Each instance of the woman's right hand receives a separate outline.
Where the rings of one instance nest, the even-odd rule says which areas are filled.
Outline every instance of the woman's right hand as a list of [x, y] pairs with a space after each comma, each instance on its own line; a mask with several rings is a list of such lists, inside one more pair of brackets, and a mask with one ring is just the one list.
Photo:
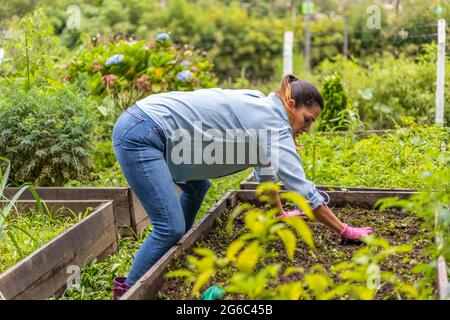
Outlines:
[[340, 234], [343, 238], [350, 239], [360, 239], [365, 237], [374, 231], [372, 229], [371, 227], [355, 228], [351, 227], [344, 223], [344, 227], [340, 233]]

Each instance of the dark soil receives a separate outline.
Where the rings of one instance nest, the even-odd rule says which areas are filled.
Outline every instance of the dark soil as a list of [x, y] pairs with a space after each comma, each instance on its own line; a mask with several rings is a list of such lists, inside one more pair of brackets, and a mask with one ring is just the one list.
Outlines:
[[[413, 251], [396, 255], [387, 259], [380, 268], [385, 271], [391, 271], [402, 276], [405, 281], [411, 284], [421, 278], [420, 274], [411, 273], [411, 267], [419, 262], [426, 262], [430, 259], [425, 255], [423, 248], [428, 244], [428, 240], [418, 240], [415, 236], [419, 231], [421, 222], [412, 214], [393, 209], [380, 212], [379, 211], [347, 207], [349, 208], [336, 208], [332, 211], [344, 222], [352, 226], [370, 226], [378, 236], [385, 238], [391, 245], [410, 244], [416, 247]], [[343, 239], [335, 233], [316, 221], [307, 221], [313, 233], [316, 249], [313, 253], [306, 244], [301, 241], [298, 242], [298, 246], [293, 265], [307, 269], [317, 264], [322, 264], [327, 271], [335, 264], [350, 259], [355, 252], [366, 244], [359, 241]], [[204, 235], [201, 240], [196, 243], [196, 247], [206, 247], [215, 251], [221, 257], [228, 246], [243, 230], [243, 219], [236, 219], [233, 235], [229, 235], [225, 230], [227, 214], [218, 223], [212, 232]], [[188, 299], [192, 286], [188, 283], [184, 283], [182, 279], [166, 279], [158, 294], [158, 299]], [[381, 287], [377, 293], [376, 299], [395, 299], [391, 288], [388, 284]], [[276, 262], [288, 260], [281, 242], [273, 244], [272, 250], [279, 253]], [[188, 267], [183, 257], [175, 261], [169, 266], [169, 270], [173, 270]], [[209, 284], [215, 284], [220, 287], [224, 285], [225, 278], [223, 274], [217, 273]], [[294, 281], [296, 276], [280, 278], [281, 282]], [[226, 299], [241, 299], [246, 298], [235, 295], [227, 295]], [[226, 274], [232, 270], [225, 270]]]

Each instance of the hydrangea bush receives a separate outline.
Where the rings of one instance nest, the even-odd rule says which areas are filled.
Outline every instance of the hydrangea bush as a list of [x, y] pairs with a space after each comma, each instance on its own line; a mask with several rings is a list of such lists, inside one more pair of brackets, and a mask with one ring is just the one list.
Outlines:
[[65, 77], [66, 81], [74, 82], [86, 89], [89, 94], [101, 100], [106, 97], [117, 99], [126, 100], [125, 106], [138, 98], [151, 94], [174, 90], [192, 90], [198, 88], [214, 86], [216, 83], [211, 73], [212, 64], [198, 51], [189, 46], [177, 47], [172, 41], [169, 34], [163, 33], [156, 36], [156, 40], [128, 42], [124, 41], [102, 43], [96, 46], [90, 43], [83, 46], [79, 52], [66, 67], [67, 73]]

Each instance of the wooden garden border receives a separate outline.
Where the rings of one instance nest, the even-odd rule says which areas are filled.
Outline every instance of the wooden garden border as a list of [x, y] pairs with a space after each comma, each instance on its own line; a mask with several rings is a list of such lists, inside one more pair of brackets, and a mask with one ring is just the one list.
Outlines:
[[[102, 201], [113, 201], [114, 213], [119, 234], [130, 236], [132, 234], [130, 228], [139, 235], [151, 222], [142, 205], [130, 187], [107, 187], [103, 188], [93, 187], [38, 187], [36, 189], [42, 200], [48, 203], [60, 201], [75, 205], [77, 201], [85, 201], [89, 200]], [[32, 194], [27, 190], [21, 196], [19, 202], [26, 203], [33, 200]], [[20, 189], [16, 188], [6, 188], [5, 193], [6, 197], [11, 198]]]
[[201, 235], [211, 230], [214, 226], [217, 218], [223, 215], [227, 208], [236, 206], [237, 196], [237, 191], [230, 191], [225, 194], [211, 209], [208, 213], [204, 216], [180, 239], [178, 243], [162, 256], [157, 263], [140, 278], [120, 300], [145, 300], [154, 299], [158, 291], [164, 280], [164, 276], [166, 269], [170, 262], [192, 248], [197, 240], [200, 239]]
[[[317, 185], [316, 188], [323, 191], [333, 191], [331, 190], [338, 191], [365, 191], [372, 192], [376, 191], [393, 192], [413, 192], [418, 191], [414, 189], [402, 188], [388, 188], [366, 187], [355, 187], [335, 186], [331, 186]], [[255, 190], [259, 183], [255, 181], [253, 174], [252, 173], [247, 176], [246, 180], [240, 183], [240, 188], [243, 190]], [[282, 189], [285, 188], [281, 185]]]
[[[117, 251], [117, 237], [113, 203], [109, 201], [101, 204], [84, 219], [68, 229], [4, 272], [0, 274], [0, 291], [6, 299], [44, 299], [61, 294], [66, 287], [68, 278], [67, 267], [73, 265], [81, 268], [95, 258], [100, 260]], [[88, 206], [93, 202], [87, 202]]]
[[[59, 215], [70, 215], [71, 212], [78, 215], [78, 213], [83, 213], [89, 208], [93, 209], [105, 202], [107, 202], [110, 200], [45, 200], [47, 201], [42, 201], [43, 207], [45, 204], [44, 211], [46, 207], [52, 214]], [[21, 200], [16, 202], [15, 206], [19, 212], [23, 211], [25, 212], [31, 209], [36, 209], [36, 200]], [[0, 208], [8, 204], [8, 200], [0, 200]]]
[[[155, 299], [158, 291], [164, 281], [164, 275], [167, 271], [167, 268], [172, 261], [190, 250], [200, 238], [214, 227], [217, 218], [224, 215], [228, 211], [229, 207], [235, 207], [238, 201], [245, 201], [254, 203], [258, 203], [255, 190], [238, 190], [229, 192], [220, 200], [216, 204], [202, 219], [197, 222], [191, 230], [182, 237], [178, 243], [174, 246], [149, 270], [138, 281], [120, 300], [140, 300]], [[365, 192], [361, 191], [351, 192], [334, 191], [329, 192], [331, 200], [330, 206], [334, 206], [339, 207], [347, 205], [355, 205], [361, 207], [372, 208], [376, 201], [381, 198], [395, 196], [399, 198], [406, 198], [416, 192], [392, 191]], [[442, 284], [439, 280], [439, 292]]]

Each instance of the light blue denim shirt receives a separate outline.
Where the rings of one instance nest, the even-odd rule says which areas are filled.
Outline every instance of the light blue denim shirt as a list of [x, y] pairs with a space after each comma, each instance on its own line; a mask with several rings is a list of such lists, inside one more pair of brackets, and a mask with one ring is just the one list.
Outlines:
[[[176, 91], [151, 95], [137, 102], [137, 106], [152, 118], [164, 131], [169, 142], [167, 153], [169, 168], [174, 180], [178, 182], [183, 181], [215, 178], [231, 174], [245, 169], [249, 167], [254, 167], [254, 173], [258, 182], [271, 181], [281, 181], [287, 190], [291, 190], [305, 196], [313, 210], [325, 202], [313, 183], [306, 178], [301, 159], [296, 150], [288, 116], [280, 99], [273, 92], [267, 96], [256, 90], [234, 90], [214, 88], [191, 91]], [[187, 155], [191, 152], [200, 151], [200, 155], [204, 152], [210, 151], [212, 142], [219, 143], [224, 142], [226, 146], [233, 144], [234, 155], [227, 147], [223, 147], [223, 153], [232, 153], [235, 158], [239, 154], [238, 139], [231, 139], [228, 131], [237, 129], [248, 134], [251, 140], [258, 144], [258, 164], [249, 160], [250, 155], [242, 162], [212, 162], [208, 160], [200, 162], [190, 163], [172, 159], [172, 154], [178, 154], [180, 144], [170, 143], [189, 135], [207, 137], [207, 141], [198, 145], [192, 144], [188, 151], [183, 151], [178, 155]], [[270, 169], [260, 163], [265, 164], [270, 160]], [[222, 156], [219, 151], [210, 154]], [[261, 134], [269, 130], [269, 134]], [[224, 160], [228, 155], [223, 155]]]

